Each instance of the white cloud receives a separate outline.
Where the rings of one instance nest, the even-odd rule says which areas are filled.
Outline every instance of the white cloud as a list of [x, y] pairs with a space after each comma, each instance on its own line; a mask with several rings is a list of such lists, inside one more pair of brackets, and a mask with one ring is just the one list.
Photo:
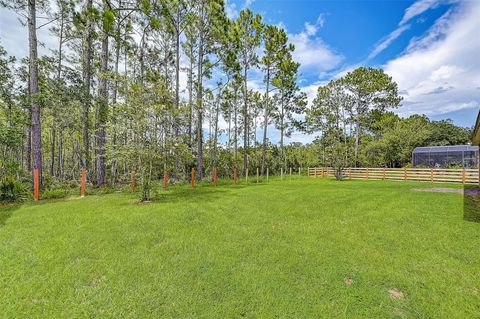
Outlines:
[[314, 36], [317, 32], [318, 30], [324, 26], [325, 20], [325, 14], [323, 14], [323, 13], [319, 15], [314, 25], [309, 22], [305, 22], [304, 25], [304, 32], [309, 36]]
[[287, 29], [285, 23], [283, 21], [279, 21], [279, 22], [275, 24], [278, 28], [285, 30], [287, 33]]
[[244, 7], [245, 8], [247, 8], [251, 6], [255, 1], [256, 0], [245, 0]]
[[322, 39], [316, 35], [318, 31], [325, 23], [325, 14], [320, 14], [315, 23], [306, 22], [302, 31], [296, 34], [289, 34], [289, 41], [295, 45], [295, 50], [293, 54], [295, 60], [301, 63], [301, 68], [303, 71], [314, 72], [320, 74], [333, 69], [339, 65], [343, 61], [344, 57], [336, 52], [326, 43]]
[[230, 0], [226, 0], [228, 1], [225, 1], [225, 9], [227, 16], [231, 19], [235, 19], [238, 15], [239, 12], [238, 11], [236, 4]]
[[384, 50], [405, 31], [410, 28], [410, 25], [406, 24], [408, 25], [403, 25], [399, 27], [382, 39], [376, 44], [374, 48], [371, 52], [368, 57], [368, 59], [371, 59], [375, 57]]
[[384, 67], [385, 71], [397, 82], [404, 98], [403, 106], [399, 110], [400, 115], [407, 115], [415, 113], [424, 113], [429, 115], [446, 113], [466, 108], [477, 107], [480, 103], [480, 61], [478, 57], [480, 50], [480, 41], [478, 41], [478, 30], [480, 30], [480, 2], [471, 1], [460, 4], [456, 10], [450, 11], [440, 17], [423, 37], [412, 39], [405, 53], [387, 63]]
[[432, 27], [421, 37], [414, 37], [411, 39], [407, 48], [407, 51], [412, 51], [417, 49], [428, 48], [433, 42], [438, 40], [444, 36], [444, 32], [448, 27], [451, 21], [451, 16], [455, 11], [454, 9], [450, 9], [438, 19]]
[[444, 2], [445, 1], [437, 0], [419, 0], [406, 9], [403, 17], [399, 24], [400, 26], [406, 23], [413, 18], [425, 12], [426, 11], [436, 7], [442, 2]]
[[[387, 48], [402, 34], [409, 29], [411, 25], [406, 23], [414, 18], [431, 9], [433, 9], [441, 5], [445, 4], [458, 2], [460, 0], [418, 0], [406, 9], [404, 15], [402, 19], [399, 23], [397, 28], [388, 35], [382, 39], [375, 45], [373, 49], [368, 56], [367, 60], [373, 59], [375, 57]], [[424, 22], [419, 18], [416, 22], [419, 23]]]

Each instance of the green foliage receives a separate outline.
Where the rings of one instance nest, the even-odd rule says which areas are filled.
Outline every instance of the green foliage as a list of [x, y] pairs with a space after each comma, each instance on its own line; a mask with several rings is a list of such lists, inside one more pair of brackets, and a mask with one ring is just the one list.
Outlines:
[[103, 12], [103, 30], [106, 32], [112, 33], [114, 31], [115, 15], [115, 11], [113, 11], [108, 9]]
[[5, 175], [0, 181], [0, 201], [17, 201], [25, 198], [27, 194], [27, 186], [17, 180], [14, 176], [10, 175]]
[[302, 124], [302, 128], [305, 132], [321, 134], [316, 141], [322, 148], [322, 158], [325, 165], [339, 168], [354, 165], [360, 165], [366, 167], [401, 167], [407, 165], [411, 162], [413, 148], [420, 146], [447, 145], [467, 144], [472, 130], [455, 126], [449, 121], [431, 121], [424, 115], [413, 115], [407, 118], [402, 118], [387, 109], [397, 107], [401, 100], [397, 92], [397, 84], [381, 70], [370, 68], [360, 68], [349, 73], [344, 77], [319, 88], [311, 108], [307, 110], [305, 120]]

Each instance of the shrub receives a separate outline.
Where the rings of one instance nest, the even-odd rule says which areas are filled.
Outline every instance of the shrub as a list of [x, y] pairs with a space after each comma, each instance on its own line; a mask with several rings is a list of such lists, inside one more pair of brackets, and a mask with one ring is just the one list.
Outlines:
[[25, 198], [27, 191], [27, 186], [17, 180], [14, 176], [6, 175], [0, 181], [0, 201], [14, 201], [19, 200]]

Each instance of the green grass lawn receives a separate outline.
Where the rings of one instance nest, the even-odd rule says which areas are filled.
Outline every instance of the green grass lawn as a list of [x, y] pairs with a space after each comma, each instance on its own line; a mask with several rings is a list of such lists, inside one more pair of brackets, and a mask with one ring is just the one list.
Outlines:
[[[427, 183], [356, 181], [336, 182], [332, 180], [298, 178], [287, 180], [256, 185], [189, 188], [185, 186], [159, 192], [155, 202], [138, 204], [138, 194], [118, 193], [81, 199], [67, 199], [0, 209], [0, 317], [8, 318], [333, 318], [478, 318], [480, 311], [480, 223], [465, 220], [462, 194], [415, 192], [411, 188], [432, 186]], [[403, 293], [403, 298], [392, 299], [388, 292], [391, 288]], [[345, 285], [345, 277], [354, 281]]]

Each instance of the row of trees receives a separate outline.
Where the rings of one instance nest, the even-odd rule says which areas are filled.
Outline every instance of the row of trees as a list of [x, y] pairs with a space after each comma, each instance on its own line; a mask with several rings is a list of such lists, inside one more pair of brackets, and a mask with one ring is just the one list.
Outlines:
[[[15, 171], [39, 169], [40, 175], [62, 179], [76, 178], [81, 167], [86, 167], [89, 179], [100, 187], [109, 181], [113, 184], [133, 167], [142, 168], [144, 176], [167, 169], [174, 172], [177, 180], [195, 164], [200, 180], [206, 170], [216, 165], [220, 158], [230, 166], [241, 165], [245, 171], [251, 160], [252, 147], [258, 147], [257, 129], [264, 128], [261, 160], [262, 172], [267, 163], [268, 147], [267, 128], [273, 123], [281, 132], [280, 157], [284, 159], [284, 138], [293, 126], [293, 116], [305, 107], [305, 95], [300, 92], [297, 82], [299, 64], [292, 60], [293, 49], [283, 29], [263, 23], [260, 15], [244, 9], [234, 21], [226, 16], [223, 0], [147, 0], [141, 1], [109, 0], [95, 1], [57, 0], [53, 2], [34, 0], [2, 1], [2, 5], [17, 13], [29, 28], [30, 57], [17, 62], [1, 48], [0, 57], [5, 76], [2, 80], [2, 123], [6, 124], [2, 133], [4, 158], [3, 169], [11, 165]], [[36, 31], [41, 27], [47, 27], [56, 38], [59, 46], [46, 55], [38, 59]], [[249, 79], [252, 72], [264, 72], [265, 93], [252, 90]], [[221, 128], [219, 121], [228, 122], [228, 128]], [[285, 165], [285, 160], [279, 160], [275, 165]], [[184, 84], [180, 82], [183, 75], [187, 78]], [[46, 22], [38, 25], [39, 18]]]
[[453, 145], [468, 144], [473, 130], [456, 126], [450, 120], [436, 121], [430, 121], [425, 115], [414, 115], [404, 119], [389, 110], [399, 106], [401, 102], [396, 83], [382, 70], [370, 68], [359, 68], [336, 80], [330, 81], [327, 85], [319, 87], [317, 94], [310, 108], [306, 110], [306, 117], [303, 129], [308, 132], [319, 132], [320, 137], [314, 142], [320, 146], [324, 155], [323, 159], [324, 165], [336, 167], [339, 178], [344, 167], [353, 166], [382, 167], [402, 167], [410, 164], [413, 148], [420, 146]]
[[[401, 104], [396, 83], [380, 69], [360, 68], [320, 88], [312, 105], [307, 108], [306, 97], [297, 84], [299, 64], [291, 57], [295, 49], [289, 42], [285, 29], [263, 23], [261, 16], [249, 10], [242, 10], [236, 19], [226, 17], [223, 0], [51, 0], [0, 0], [0, 4], [16, 13], [28, 28], [29, 56], [19, 61], [12, 57], [0, 46], [0, 134], [1, 150], [0, 175], [14, 175], [28, 180], [33, 168], [38, 168], [44, 185], [77, 180], [82, 167], [86, 168], [89, 181], [98, 186], [113, 184], [128, 177], [132, 168], [140, 170], [145, 184], [168, 170], [177, 181], [185, 178], [193, 166], [200, 180], [217, 165], [220, 172], [232, 172], [235, 165], [241, 174], [249, 167], [259, 167], [263, 175], [267, 166], [273, 173], [280, 168], [321, 165], [380, 165], [399, 166], [408, 162], [412, 147], [434, 143], [465, 143], [468, 132], [445, 122], [431, 122], [425, 117], [400, 118], [389, 111]], [[39, 59], [37, 33], [38, 28], [48, 28], [51, 35], [59, 44]], [[310, 145], [292, 144], [286, 146], [284, 141], [295, 129], [320, 136]], [[280, 143], [274, 146], [268, 138], [268, 130], [272, 124], [280, 132]], [[434, 140], [447, 127], [455, 132], [458, 139]], [[253, 88], [251, 78], [260, 73], [264, 80]]]

